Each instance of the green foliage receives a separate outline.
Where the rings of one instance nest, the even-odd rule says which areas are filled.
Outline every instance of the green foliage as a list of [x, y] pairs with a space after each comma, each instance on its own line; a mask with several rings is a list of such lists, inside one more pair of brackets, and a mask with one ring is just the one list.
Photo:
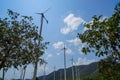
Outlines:
[[115, 13], [109, 18], [102, 19], [102, 16], [93, 16], [93, 21], [91, 23], [87, 23], [86, 22], [85, 27], [88, 28], [83, 34], [78, 34], [79, 38], [81, 39], [82, 43], [86, 43], [88, 45], [84, 47], [83, 46], [82, 51], [85, 53], [91, 52], [95, 52], [96, 54], [96, 56], [111, 55], [111, 54], [116, 56], [120, 58], [120, 3], [116, 6], [115, 11]]
[[86, 23], [85, 26], [86, 27], [89, 29], [87, 30], [82, 34], [78, 34], [80, 39], [82, 40], [82, 43], [87, 43], [87, 46], [86, 46], [81, 50], [85, 53], [93, 51], [96, 52], [96, 56], [102, 56], [106, 54], [106, 55], [110, 55], [112, 54], [120, 58], [120, 36], [119, 38], [120, 34], [120, 6], [119, 7], [120, 4], [119, 4], [118, 4], [116, 9], [116, 12], [111, 16], [113, 17], [102, 19], [104, 20], [100, 19], [103, 17], [101, 16], [93, 16], [93, 22], [91, 23]]
[[8, 10], [8, 14], [9, 18], [3, 18], [5, 19], [0, 18], [0, 69], [4, 67], [9, 68], [13, 66], [13, 67], [17, 68], [19, 66], [26, 65], [30, 63], [34, 63], [35, 61], [39, 59], [40, 56], [44, 54], [44, 49], [46, 49], [46, 45], [49, 43], [47, 42], [39, 44], [37, 43], [40, 41], [42, 41], [42, 39], [40, 35], [39, 36], [37, 29], [39, 28], [32, 22], [33, 18], [31, 17], [25, 16], [21, 16], [21, 15], [17, 13], [12, 11], [13, 10]]
[[119, 77], [120, 73], [120, 62], [118, 58], [111, 56], [110, 56], [105, 59], [101, 60], [98, 64], [99, 73], [100, 73], [99, 77], [104, 80], [106, 79], [111, 80], [115, 80], [120, 79], [120, 75]]
[[99, 76], [98, 74], [96, 77], [97, 78], [99, 78], [101, 80], [119, 80], [120, 78], [120, 48], [120, 3], [118, 3], [115, 8], [115, 13], [109, 18], [107, 18], [103, 19], [102, 16], [93, 16], [93, 19], [91, 23], [86, 23], [85, 26], [87, 29], [83, 34], [78, 34], [79, 38], [81, 39], [82, 43], [84, 43], [87, 45], [82, 48], [82, 52], [86, 54], [90, 52], [94, 52], [98, 57], [102, 56], [107, 55], [107, 58], [100, 61], [98, 65]]

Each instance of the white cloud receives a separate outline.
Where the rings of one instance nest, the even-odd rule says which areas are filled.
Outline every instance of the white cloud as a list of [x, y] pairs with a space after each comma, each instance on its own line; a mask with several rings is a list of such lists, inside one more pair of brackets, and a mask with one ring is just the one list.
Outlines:
[[81, 40], [79, 38], [75, 38], [71, 40], [67, 40], [67, 42], [68, 42], [75, 45], [75, 46], [79, 46], [77, 45], [81, 44]]
[[52, 54], [47, 54], [46, 60], [47, 60], [53, 56]]
[[58, 57], [61, 53], [59, 53], [61, 52], [57, 53]]
[[61, 41], [59, 42], [57, 42], [53, 44], [53, 46], [55, 49], [62, 48], [64, 47], [64, 43]]
[[68, 27], [65, 27], [60, 30], [62, 34], [67, 34], [72, 30]]
[[74, 14], [70, 13], [72, 14], [70, 14], [64, 19], [64, 23], [68, 26], [66, 27], [64, 27], [60, 30], [62, 34], [68, 34], [70, 32], [78, 29], [79, 25], [85, 23], [85, 21], [80, 17], [75, 17]]
[[73, 64], [76, 65], [87, 65], [93, 62], [95, 62], [94, 58], [93, 60], [86, 59], [88, 58], [83, 58], [79, 57], [77, 62]]
[[68, 48], [66, 50], [67, 55], [68, 54], [72, 54], [72, 50]]

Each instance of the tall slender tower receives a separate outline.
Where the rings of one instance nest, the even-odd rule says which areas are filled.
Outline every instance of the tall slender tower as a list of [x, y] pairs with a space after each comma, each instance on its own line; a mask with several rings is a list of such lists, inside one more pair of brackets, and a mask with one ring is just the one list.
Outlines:
[[62, 80], [62, 71], [60, 71], [60, 80]]
[[76, 76], [76, 80], [78, 80], [78, 75], [77, 64], [75, 67]]
[[47, 62], [45, 62], [44, 69], [44, 80], [46, 80], [46, 66]]
[[54, 65], [54, 80], [56, 80], [56, 76], [55, 73], [56, 67]]
[[80, 80], [80, 69], [78, 69], [78, 80]]
[[[48, 24], [48, 20], [45, 18], [44, 13], [48, 11], [48, 8], [45, 12], [41, 13], [38, 13], [36, 14], [41, 15], [41, 20], [40, 24], [41, 22], [40, 27], [40, 33], [39, 34], [41, 38], [42, 36], [42, 29], [43, 23], [43, 19], [45, 19]], [[36, 80], [37, 71], [37, 67], [39, 60], [39, 59], [38, 57], [35, 63], [34, 69], [33, 80]], [[40, 47], [40, 39], [38, 42], [38, 47]]]
[[74, 71], [73, 60], [73, 56], [71, 60], [72, 68], [72, 79], [74, 80]]
[[65, 44], [63, 49], [64, 51], [64, 80], [66, 80], [66, 51], [67, 47], [66, 49]]

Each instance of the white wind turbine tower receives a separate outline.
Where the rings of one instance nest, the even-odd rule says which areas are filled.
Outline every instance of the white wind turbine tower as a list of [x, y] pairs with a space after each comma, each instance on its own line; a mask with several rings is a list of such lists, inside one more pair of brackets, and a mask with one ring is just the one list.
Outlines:
[[44, 62], [45, 66], [44, 64], [44, 79], [42, 80], [46, 80], [46, 66], [47, 62]]
[[68, 48], [66, 48], [64, 43], [64, 48], [62, 49], [64, 52], [64, 80], [66, 80], [66, 50]]
[[[40, 34], [39, 32], [41, 38], [42, 32], [43, 20], [44, 18], [45, 20], [48, 24], [48, 20], [45, 18], [44, 14], [50, 9], [48, 8], [45, 12], [41, 13], [36, 13], [39, 15], [41, 15], [41, 19], [40, 30]], [[37, 71], [37, 67], [39, 60], [39, 58], [35, 63], [34, 69], [33, 80], [36, 80]], [[38, 46], [40, 46], [40, 40], [38, 43]]]
[[80, 69], [78, 69], [78, 76], [79, 80], [80, 80]]
[[55, 73], [56, 69], [55, 65], [53, 69], [54, 69], [54, 80], [56, 79], [56, 74]]
[[62, 71], [60, 71], [60, 80], [62, 80]]
[[26, 71], [27, 66], [23, 66], [21, 72], [20, 79], [24, 80]]
[[73, 60], [73, 56], [71, 60], [72, 68], [72, 79], [74, 80], [74, 69]]
[[80, 80], [79, 79], [80, 75], [79, 77], [80, 72], [79, 74], [78, 64], [76, 62], [75, 66], [76, 78], [76, 80]]

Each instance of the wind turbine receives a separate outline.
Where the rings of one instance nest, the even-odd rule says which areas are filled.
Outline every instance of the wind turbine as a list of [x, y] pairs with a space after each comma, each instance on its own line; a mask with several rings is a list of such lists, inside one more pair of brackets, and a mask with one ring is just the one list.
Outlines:
[[78, 69], [77, 71], [78, 65], [76, 63], [75, 68], [76, 76], [76, 80], [79, 80], [77, 79], [78, 77]]
[[81, 76], [80, 78], [80, 69], [78, 69], [78, 79], [80, 80]]
[[[48, 9], [41, 13], [37, 13], [35, 14], [41, 15], [41, 20], [40, 24], [41, 22], [40, 27], [40, 34], [39, 32], [41, 38], [42, 32], [43, 20], [44, 18], [46, 21], [48, 25], [48, 21], [44, 15], [49, 9], [48, 7]], [[34, 72], [33, 76], [33, 80], [36, 80], [37, 71], [37, 67], [39, 60], [39, 58], [35, 63]], [[40, 46], [40, 41], [39, 39], [38, 46], [39, 48]]]
[[64, 80], [66, 80], [66, 50], [68, 48], [66, 48], [64, 43], [64, 48], [62, 49], [64, 52]]
[[20, 79], [24, 80], [26, 71], [27, 66], [25, 66], [27, 65], [23, 66], [21, 72]]
[[40, 37], [42, 33], [43, 20], [44, 18], [46, 22], [48, 25], [48, 20], [46, 18], [44, 14], [51, 8], [48, 8], [48, 9], [41, 13], [37, 13], [35, 14], [41, 15], [41, 19], [40, 30]]
[[44, 68], [44, 79], [42, 80], [46, 80], [46, 66], [47, 62], [45, 60], [44, 65], [45, 63]]
[[54, 80], [56, 79], [56, 77], [55, 73], [56, 67], [54, 66], [53, 70], [54, 68]]
[[60, 80], [62, 80], [62, 71], [60, 69]]
[[73, 56], [71, 60], [72, 68], [72, 79], [74, 80], [74, 71], [73, 60]]
[[20, 80], [21, 78], [22, 80], [23, 72], [23, 68], [21, 68]]

